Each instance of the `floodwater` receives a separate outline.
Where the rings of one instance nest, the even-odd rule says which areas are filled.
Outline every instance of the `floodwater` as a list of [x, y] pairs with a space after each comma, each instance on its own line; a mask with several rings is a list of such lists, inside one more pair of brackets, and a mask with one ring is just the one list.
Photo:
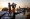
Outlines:
[[[1, 15], [5, 13], [5, 15], [0, 18], [3, 19], [11, 19], [11, 17], [9, 17], [8, 13], [9, 15], [9, 12], [5, 12], [7, 11], [0, 13]], [[15, 19], [26, 19], [26, 16], [22, 15], [24, 14], [22, 13], [15, 15]], [[13, 13], [10, 15], [13, 16]]]

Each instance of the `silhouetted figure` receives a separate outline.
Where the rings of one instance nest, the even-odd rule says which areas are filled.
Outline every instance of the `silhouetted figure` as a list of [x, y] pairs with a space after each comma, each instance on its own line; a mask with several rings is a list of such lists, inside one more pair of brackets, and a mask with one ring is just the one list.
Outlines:
[[24, 9], [24, 16], [25, 14], [25, 7]]
[[10, 13], [9, 17], [11, 17], [11, 7], [10, 3], [8, 3], [9, 11], [9, 15]]
[[14, 3], [12, 3], [13, 13], [13, 18], [11, 19], [15, 19], [15, 10], [16, 4]]
[[30, 19], [30, 14], [28, 14], [26, 19]]
[[16, 5], [17, 4], [13, 3], [12, 4], [11, 6], [10, 3], [8, 3], [9, 5], [9, 12], [11, 15], [11, 7], [12, 5], [13, 10], [12, 8], [13, 12], [13, 14], [14, 14], [12, 19], [15, 19], [15, 9]]
[[25, 14], [25, 7], [24, 9], [24, 16]]

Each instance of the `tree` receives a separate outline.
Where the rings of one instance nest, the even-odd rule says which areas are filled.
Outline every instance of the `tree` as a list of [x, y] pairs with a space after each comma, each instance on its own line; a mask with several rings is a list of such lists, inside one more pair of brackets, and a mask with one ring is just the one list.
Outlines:
[[8, 8], [3, 8], [2, 11], [8, 11]]

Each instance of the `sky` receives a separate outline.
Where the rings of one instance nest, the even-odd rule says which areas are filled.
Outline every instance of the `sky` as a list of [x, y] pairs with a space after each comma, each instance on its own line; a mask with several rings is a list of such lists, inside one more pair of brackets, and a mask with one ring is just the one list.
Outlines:
[[18, 8], [20, 5], [21, 8], [25, 8], [30, 7], [30, 0], [0, 0], [0, 8], [8, 7], [8, 3], [9, 1], [12, 5], [13, 2], [17, 4], [16, 8]]

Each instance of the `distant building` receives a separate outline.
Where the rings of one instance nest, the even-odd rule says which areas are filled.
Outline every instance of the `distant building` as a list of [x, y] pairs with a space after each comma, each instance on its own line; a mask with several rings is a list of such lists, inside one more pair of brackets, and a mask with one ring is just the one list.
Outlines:
[[20, 13], [20, 5], [18, 9], [17, 7], [17, 13]]
[[27, 8], [27, 12], [30, 12], [30, 7], [28, 10]]
[[27, 9], [27, 13], [30, 14], [30, 8], [28, 6]]
[[27, 8], [27, 12], [30, 12], [30, 8], [28, 6]]

